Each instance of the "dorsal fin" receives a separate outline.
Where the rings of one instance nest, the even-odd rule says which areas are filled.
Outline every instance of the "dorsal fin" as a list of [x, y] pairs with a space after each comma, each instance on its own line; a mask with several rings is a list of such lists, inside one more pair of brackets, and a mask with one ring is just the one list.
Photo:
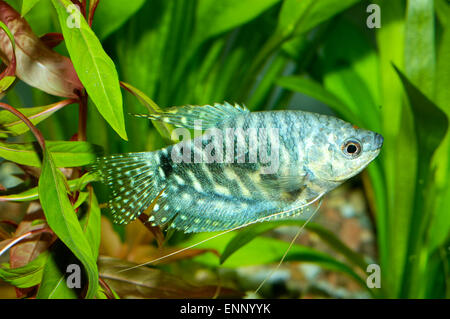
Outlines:
[[226, 120], [234, 117], [238, 115], [245, 114], [251, 112], [244, 106], [236, 104], [234, 106], [226, 102], [223, 104], [219, 104], [199, 106], [194, 106], [190, 105], [178, 107], [174, 107], [162, 112], [151, 114], [134, 114], [138, 117], [144, 117], [152, 120], [156, 120], [171, 124], [177, 127], [181, 127], [191, 129], [195, 128], [194, 121], [201, 121], [201, 128], [204, 129], [215, 127]]

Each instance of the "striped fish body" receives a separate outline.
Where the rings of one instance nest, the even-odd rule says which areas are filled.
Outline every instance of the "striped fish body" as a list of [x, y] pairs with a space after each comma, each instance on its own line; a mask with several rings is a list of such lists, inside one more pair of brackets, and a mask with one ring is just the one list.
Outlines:
[[[355, 159], [347, 166], [341, 163], [344, 158], [335, 158], [346, 140], [345, 136], [356, 136], [369, 146], [366, 151], [371, 161], [378, 153], [380, 145], [375, 133], [354, 128], [349, 124], [333, 117], [300, 111], [250, 112], [244, 108], [226, 104], [212, 106], [179, 108], [147, 117], [176, 125], [179, 129], [173, 133], [182, 135], [184, 141], [155, 152], [131, 153], [101, 158], [97, 161], [96, 168], [113, 191], [109, 206], [118, 223], [126, 223], [137, 217], [153, 202], [153, 210], [149, 218], [153, 225], [162, 225], [168, 223], [172, 227], [188, 232], [225, 230], [273, 216], [280, 218], [291, 216], [362, 169], [368, 163], [367, 159], [357, 165]], [[188, 139], [188, 129], [205, 129], [203, 135]]]

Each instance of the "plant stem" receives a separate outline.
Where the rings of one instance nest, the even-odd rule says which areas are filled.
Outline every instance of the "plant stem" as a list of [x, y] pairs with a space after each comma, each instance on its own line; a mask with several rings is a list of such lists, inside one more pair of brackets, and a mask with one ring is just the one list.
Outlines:
[[93, 20], [95, 12], [100, 1], [101, 0], [91, 0], [90, 2], [88, 18], [88, 23], [91, 28], [92, 26]]
[[85, 141], [86, 139], [87, 116], [87, 93], [85, 93], [80, 96], [79, 105], [79, 112], [78, 133], [78, 140], [81, 141]]
[[12, 113], [21, 119], [30, 129], [39, 143], [43, 151], [45, 148], [45, 141], [43, 137], [41, 132], [36, 128], [28, 118], [19, 111], [13, 107], [7, 104], [3, 103], [0, 102], [0, 108], [2, 108]]

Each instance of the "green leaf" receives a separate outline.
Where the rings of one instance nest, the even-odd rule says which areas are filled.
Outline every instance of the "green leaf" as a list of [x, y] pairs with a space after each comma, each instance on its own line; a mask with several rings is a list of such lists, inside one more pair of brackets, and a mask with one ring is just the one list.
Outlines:
[[[17, 194], [4, 195], [0, 195], [0, 201], [15, 201], [19, 202], [36, 200], [39, 198], [38, 193], [38, 187], [32, 188]], [[71, 192], [82, 190], [89, 183], [100, 180], [98, 176], [94, 174], [84, 174], [81, 178], [70, 180], [67, 183]]]
[[41, 175], [39, 181], [38, 189], [40, 201], [48, 224], [58, 237], [72, 252], [83, 265], [86, 271], [89, 283], [86, 298], [93, 298], [97, 292], [98, 280], [98, 271], [96, 263], [96, 259], [91, 250], [90, 245], [83, 231], [79, 221], [68, 198], [64, 179], [61, 173], [57, 169], [50, 152], [45, 148]]
[[81, 206], [86, 200], [88, 198], [89, 194], [88, 192], [79, 192], [78, 195], [78, 197], [76, 201], [73, 205], [74, 210], [75, 210]]
[[230, 0], [226, 1], [200, 0], [197, 2], [196, 21], [196, 30], [194, 40], [197, 43], [201, 43], [207, 39], [237, 27], [255, 18], [278, 2], [280, 0]]
[[288, 77], [283, 77], [277, 80], [276, 84], [284, 88], [304, 94], [314, 98], [322, 102], [327, 105], [332, 109], [338, 114], [344, 118], [348, 120], [353, 122], [356, 120], [354, 115], [347, 105], [332, 93], [325, 89], [318, 83], [313, 80], [304, 77], [296, 76], [286, 76]]
[[72, 299], [79, 298], [80, 291], [77, 289], [69, 288], [67, 284], [67, 266], [70, 264], [78, 264], [78, 260], [73, 255], [59, 240], [51, 247], [51, 251], [43, 270], [42, 279], [36, 297], [38, 299]]
[[41, 0], [22, 0], [21, 16], [23, 17]]
[[[73, 103], [73, 100], [65, 100], [45, 106], [41, 106], [22, 108], [16, 108], [23, 114], [35, 125], [41, 122], [63, 107], [72, 103]], [[0, 111], [0, 137], [4, 137], [8, 135], [5, 134], [19, 135], [29, 131], [29, 127], [20, 120], [13, 114], [7, 111]]]
[[[124, 82], [120, 82], [125, 88], [128, 91], [132, 94], [138, 99], [140, 103], [146, 107], [150, 114], [156, 113], [162, 111], [160, 107], [152, 100], [141, 91], [129, 84]], [[171, 141], [171, 133], [173, 129], [173, 126], [169, 124], [158, 121], [151, 121], [161, 135], [162, 136]]]
[[[417, 165], [417, 177], [413, 202], [413, 209], [410, 216], [410, 223], [407, 235], [408, 244], [405, 259], [405, 268], [400, 295], [402, 297], [422, 297], [424, 289], [420, 280], [411, 281], [410, 278], [423, 278], [427, 271], [426, 262], [418, 262], [418, 259], [427, 258], [423, 246], [423, 242], [431, 215], [431, 211], [427, 205], [427, 200], [429, 196], [433, 196], [432, 192], [427, 192], [433, 185], [433, 173], [430, 168], [433, 154], [442, 141], [448, 128], [448, 120], [446, 114], [441, 110], [418, 89], [398, 68], [394, 66], [402, 82], [407, 95], [414, 119], [414, 129], [416, 133], [418, 151]], [[408, 256], [416, 256], [417, 259], [412, 259]]]
[[16, 77], [14, 76], [6, 76], [0, 80], [0, 94], [4, 92], [13, 84], [16, 79]]
[[93, 101], [100, 113], [111, 126], [123, 139], [127, 140], [124, 121], [122, 97], [119, 85], [119, 81], [116, 69], [114, 63], [103, 49], [98, 39], [91, 29], [82, 15], [75, 12], [71, 13], [79, 17], [80, 27], [69, 27], [67, 22], [70, 18], [67, 8], [73, 4], [68, 0], [52, 0], [57, 12], [67, 48], [76, 71], [81, 81], [90, 97]]
[[[235, 237], [228, 243], [220, 258], [220, 263], [224, 263], [231, 255], [257, 237], [269, 231], [282, 226], [296, 226], [300, 227], [304, 226], [305, 221], [301, 220], [282, 220], [278, 221], [273, 221], [252, 225], [237, 233]], [[349, 262], [365, 271], [367, 266], [367, 264], [362, 256], [354, 252], [332, 233], [321, 226], [310, 222], [305, 227], [307, 230], [312, 232], [319, 236], [322, 240], [337, 252], [343, 255]]]
[[131, 17], [140, 9], [145, 2], [145, 0], [135, 0], [131, 1], [115, 0], [108, 0], [106, 1], [100, 1], [98, 6], [95, 12], [93, 25], [93, 29], [97, 35], [99, 39], [104, 39], [119, 28]]
[[435, 21], [433, 0], [409, 0], [406, 13], [405, 34], [405, 73], [413, 84], [417, 87], [420, 87], [421, 91], [431, 99], [434, 94], [434, 84], [436, 67], [434, 21]]
[[280, 34], [283, 38], [299, 35], [311, 29], [320, 23], [328, 19], [360, 1], [361, 0], [342, 0], [337, 2], [334, 0], [324, 0], [320, 1], [312, 0], [285, 0], [281, 9], [276, 33]]
[[15, 50], [15, 40], [13, 35], [6, 24], [2, 21], [0, 21], [0, 27], [7, 35], [13, 47], [13, 50]]
[[[279, 262], [289, 246], [289, 243], [277, 239], [261, 237], [256, 237], [247, 244], [236, 251], [224, 262], [223, 266], [230, 268], [241, 267], [253, 265], [259, 265]], [[286, 261], [297, 261], [313, 263], [325, 268], [344, 273], [351, 277], [363, 287], [366, 287], [365, 281], [350, 267], [327, 254], [318, 251], [309, 247], [294, 244], [286, 257]], [[199, 248], [208, 248], [215, 249], [219, 251], [225, 251], [226, 247], [234, 234], [229, 233], [197, 246]], [[196, 261], [210, 266], [218, 266], [217, 256], [210, 254], [204, 254], [195, 258]], [[211, 237], [215, 233], [204, 233], [192, 236], [184, 245], [188, 246]]]
[[[46, 143], [49, 150], [54, 158], [56, 167], [77, 167], [87, 165], [93, 163], [98, 155], [101, 151], [100, 147], [87, 142], [81, 141], [66, 142], [62, 141], [47, 141]], [[26, 143], [24, 144], [0, 142], [0, 156], [10, 161], [24, 165], [40, 167], [41, 165], [39, 154], [39, 149], [37, 143]]]
[[350, 23], [344, 19], [340, 19], [335, 23], [327, 38], [324, 48], [324, 53], [320, 60], [320, 66], [323, 71], [323, 82], [325, 88], [339, 98], [342, 102], [346, 104], [349, 110], [356, 115], [353, 119], [356, 125], [379, 132], [381, 132], [380, 110], [380, 102], [378, 80], [379, 75], [378, 66], [378, 57], [374, 48], [361, 31], [356, 28]]
[[80, 220], [83, 230], [87, 239], [90, 244], [91, 250], [95, 260], [98, 258], [99, 249], [100, 245], [101, 223], [101, 213], [99, 205], [96, 197], [94, 192], [90, 189], [87, 199], [88, 201], [88, 207], [86, 212], [82, 216]]
[[48, 257], [48, 253], [42, 253], [36, 258], [23, 267], [15, 268], [0, 268], [0, 279], [11, 284], [12, 285], [19, 288], [26, 288], [35, 286], [41, 282], [44, 266]]
[[423, 93], [394, 65], [394, 67], [398, 74], [402, 82], [408, 97], [414, 117], [415, 127], [417, 133], [418, 145], [420, 152], [419, 156], [424, 159], [426, 159], [425, 163], [429, 165], [433, 153], [439, 145], [444, 137], [448, 127], [448, 120], [446, 114], [438, 107]]

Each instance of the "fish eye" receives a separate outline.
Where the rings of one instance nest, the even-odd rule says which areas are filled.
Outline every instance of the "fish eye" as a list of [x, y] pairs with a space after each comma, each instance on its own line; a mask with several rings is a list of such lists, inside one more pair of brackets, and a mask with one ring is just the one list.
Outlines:
[[355, 140], [348, 140], [341, 146], [342, 150], [345, 155], [351, 157], [351, 158], [355, 158], [359, 156], [361, 152], [362, 148], [361, 143]]

